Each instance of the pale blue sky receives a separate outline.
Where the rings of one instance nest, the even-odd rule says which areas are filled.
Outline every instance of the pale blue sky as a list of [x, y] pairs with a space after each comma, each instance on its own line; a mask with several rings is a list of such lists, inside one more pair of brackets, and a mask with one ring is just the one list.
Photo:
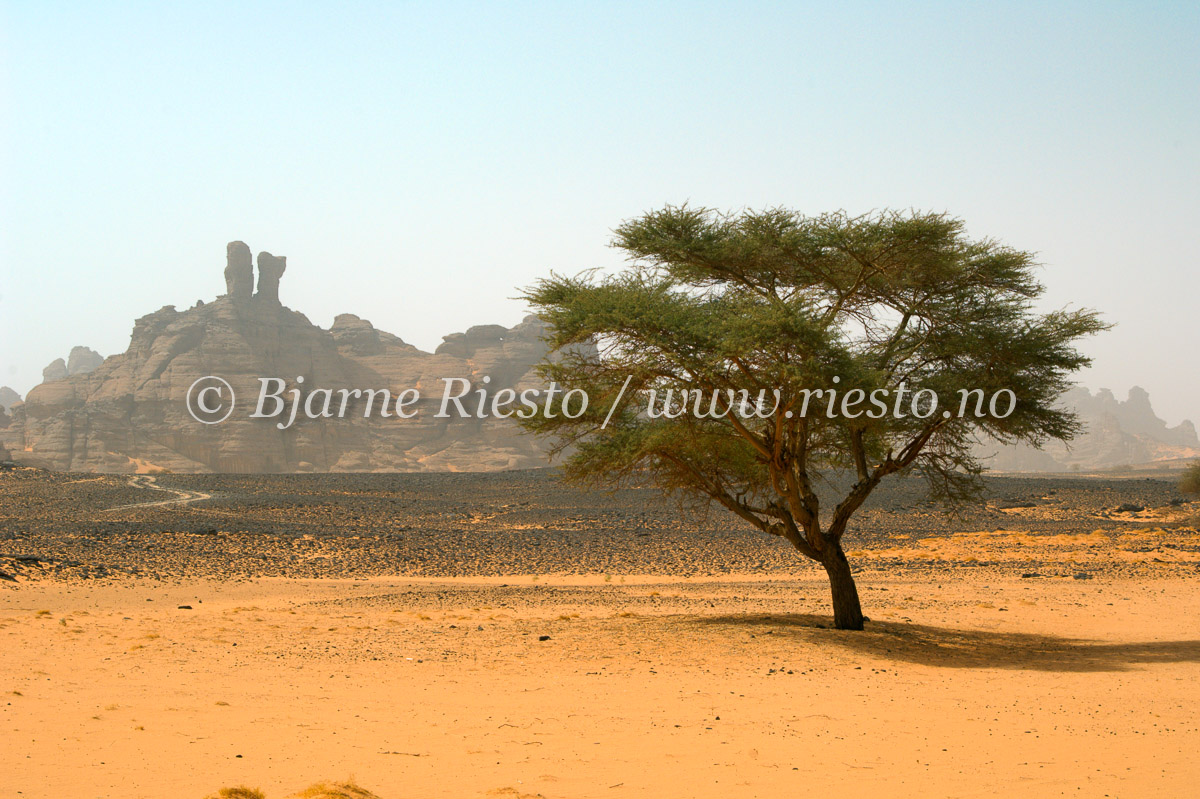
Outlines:
[[516, 290], [552, 270], [569, 273], [619, 262], [606, 241], [619, 220], [667, 203], [860, 211], [890, 206], [949, 211], [967, 220], [971, 232], [1041, 253], [1050, 304], [1097, 307], [1120, 326], [1087, 346], [1097, 363], [1082, 381], [1118, 392], [1142, 384], [1167, 420], [1200, 419], [1200, 371], [1196, 367], [1200, 194], [1200, 5], [1193, 3], [812, 3], [194, 3], [58, 3], [0, 2], [0, 383], [27, 392], [46, 363], [83, 343], [106, 355], [125, 350], [133, 319], [168, 303], [185, 307], [223, 292], [224, 243], [234, 238], [290, 258], [281, 299], [324, 327], [340, 312], [353, 312], [425, 349], [473, 323], [515, 324], [524, 314]]

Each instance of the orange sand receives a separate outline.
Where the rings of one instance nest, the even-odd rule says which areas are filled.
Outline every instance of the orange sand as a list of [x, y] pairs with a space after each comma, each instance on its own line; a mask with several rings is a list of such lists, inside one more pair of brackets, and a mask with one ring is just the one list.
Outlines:
[[[790, 581], [696, 581], [505, 578], [507, 584], [583, 586], [558, 602], [488, 604], [499, 580], [256, 581], [249, 583], [30, 583], [0, 589], [0, 797], [202, 797], [228, 784], [257, 786], [273, 799], [320, 780], [353, 777], [385, 799], [420, 797], [698, 797], [815, 796], [834, 789], [844, 796], [1180, 796], [1192, 794], [1199, 776], [1200, 585], [1190, 580], [1001, 580], [958, 573], [912, 583], [872, 575], [862, 586], [869, 631], [851, 634], [828, 629], [825, 588], [811, 572]], [[433, 584], [460, 590], [444, 602], [403, 594]]]

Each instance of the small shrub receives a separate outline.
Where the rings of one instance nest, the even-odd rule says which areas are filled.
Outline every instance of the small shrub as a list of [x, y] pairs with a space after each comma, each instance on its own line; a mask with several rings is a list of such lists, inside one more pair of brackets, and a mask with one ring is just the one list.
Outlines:
[[1200, 460], [1192, 463], [1185, 471], [1179, 483], [1179, 489], [1182, 493], [1195, 496], [1200, 496]]

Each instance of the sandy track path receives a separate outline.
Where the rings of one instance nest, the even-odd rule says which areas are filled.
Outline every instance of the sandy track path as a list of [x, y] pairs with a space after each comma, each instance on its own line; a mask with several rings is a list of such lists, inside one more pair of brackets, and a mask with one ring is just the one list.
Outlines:
[[129, 481], [129, 486], [173, 494], [172, 498], [156, 501], [123, 505], [107, 509], [105, 512], [128, 509], [139, 508], [158, 507], [179, 504], [186, 504], [211, 498], [211, 494], [197, 491], [169, 488], [158, 485], [154, 476], [150, 475], [133, 475]]

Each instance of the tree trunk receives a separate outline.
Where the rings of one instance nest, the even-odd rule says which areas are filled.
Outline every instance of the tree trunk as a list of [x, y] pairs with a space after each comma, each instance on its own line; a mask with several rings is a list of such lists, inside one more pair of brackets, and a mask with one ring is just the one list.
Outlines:
[[832, 593], [832, 601], [834, 612], [834, 625], [837, 629], [852, 630], [863, 630], [864, 619], [858, 594], [850, 566], [840, 544], [831, 542], [827, 547], [822, 563], [828, 574]]

